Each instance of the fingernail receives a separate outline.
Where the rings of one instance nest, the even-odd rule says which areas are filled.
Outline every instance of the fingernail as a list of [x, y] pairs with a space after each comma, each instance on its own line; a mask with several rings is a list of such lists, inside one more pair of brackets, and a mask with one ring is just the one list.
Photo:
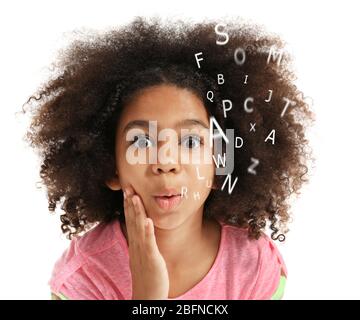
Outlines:
[[134, 195], [131, 200], [132, 200], [133, 204], [136, 205], [136, 200]]

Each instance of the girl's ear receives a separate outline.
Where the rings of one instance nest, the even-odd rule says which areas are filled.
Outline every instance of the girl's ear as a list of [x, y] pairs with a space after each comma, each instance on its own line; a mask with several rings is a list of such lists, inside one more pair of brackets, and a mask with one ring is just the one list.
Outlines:
[[121, 186], [119, 178], [117, 173], [116, 171], [116, 175], [112, 178], [109, 180], [108, 180], [105, 182], [106, 184], [111, 190], [116, 191], [121, 190]]

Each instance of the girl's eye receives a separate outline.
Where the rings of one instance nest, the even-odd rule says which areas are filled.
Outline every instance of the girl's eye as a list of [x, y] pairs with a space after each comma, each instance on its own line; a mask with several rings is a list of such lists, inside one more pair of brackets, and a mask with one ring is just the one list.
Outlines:
[[[185, 137], [184, 140], [185, 141], [188, 141], [187, 145], [188, 145], [187, 147], [191, 149], [195, 148], [194, 147], [194, 144], [198, 146], [199, 146], [203, 143], [200, 137], [198, 136], [187, 136], [189, 137]], [[186, 146], [186, 142], [185, 143]]]
[[140, 136], [135, 136], [133, 139], [134, 142], [131, 144], [135, 145], [136, 148], [145, 148], [149, 146], [148, 140], [149, 141], [150, 141], [150, 137], [148, 135], [144, 136], [145, 135], [138, 135]]
[[[146, 148], [154, 145], [149, 136], [147, 135], [138, 135], [133, 138], [133, 140], [132, 144], [137, 148]], [[198, 136], [188, 136], [183, 139], [184, 142], [185, 140], [185, 146], [188, 148], [192, 149], [199, 146], [203, 143], [200, 137]]]

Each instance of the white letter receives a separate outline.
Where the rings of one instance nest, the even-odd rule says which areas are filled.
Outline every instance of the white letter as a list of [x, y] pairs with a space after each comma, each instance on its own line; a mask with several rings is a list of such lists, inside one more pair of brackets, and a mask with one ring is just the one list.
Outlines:
[[266, 142], [268, 139], [272, 140], [272, 144], [276, 143], [275, 142], [275, 129], [271, 130], [271, 131], [267, 137], [264, 141]]
[[248, 172], [252, 174], [256, 175], [256, 171], [253, 169], [259, 164], [259, 160], [255, 158], [252, 158], [251, 156], [251, 161], [253, 162], [248, 168]]
[[[232, 104], [231, 100], [225, 99], [227, 100], [222, 100], [223, 109], [224, 113], [224, 118], [226, 118], [226, 111], [228, 111], [232, 109]], [[225, 107], [225, 103], [228, 103], [230, 105], [229, 108], [227, 108]]]
[[[221, 85], [225, 82], [224, 79], [224, 78], [223, 74], [217, 74], [218, 84]], [[219, 81], [222, 80], [222, 82]]]
[[[217, 168], [219, 168], [219, 164], [221, 161], [222, 166], [225, 167], [226, 163], [226, 153], [222, 154], [224, 155], [222, 159], [222, 157], [218, 154], [217, 157], [218, 155], [218, 161], [220, 162], [217, 162], [213, 154], [213, 156], [212, 156], [214, 161]], [[223, 162], [222, 160], [223, 159]]]
[[269, 51], [268, 59], [267, 60], [267, 64], [269, 64], [270, 60], [270, 59], [273, 55], [273, 60], [275, 60], [277, 56], [278, 55], [279, 55], [277, 63], [279, 67], [282, 57], [283, 51], [281, 50], [278, 51], [278, 53], [274, 50], [274, 46], [271, 46], [270, 50]]
[[199, 60], [197, 56], [200, 55], [202, 55], [202, 52], [198, 52], [200, 53], [196, 53], [195, 56], [198, 68], [200, 68], [200, 66], [199, 61], [205, 60], [203, 58], [199, 58]]
[[223, 190], [225, 185], [228, 179], [229, 181], [229, 188], [228, 187], [229, 192], [229, 194], [231, 194], [234, 187], [238, 179], [238, 177], [236, 177], [236, 178], [233, 185], [230, 190], [229, 189], [230, 188], [231, 180], [231, 176], [230, 174], [228, 175], [227, 176], [221, 188], [221, 190]]
[[183, 198], [184, 194], [186, 199], [187, 199], [187, 187], [186, 186], [182, 186], [181, 191], [181, 198]]
[[[236, 137], [235, 140], [235, 148], [241, 148], [243, 145], [243, 139], [240, 137]], [[241, 142], [240, 146], [237, 145], [237, 141], [239, 138]]]
[[207, 178], [206, 186], [209, 188], [211, 188], [213, 184], [212, 182], [214, 181], [212, 179], [208, 180]]
[[251, 113], [253, 110], [253, 108], [249, 108], [248, 109], [247, 104], [249, 101], [253, 103], [254, 101], [255, 100], [251, 97], [248, 97], [244, 102], [244, 109], [247, 113]]
[[[245, 61], [246, 57], [245, 50], [240, 47], [236, 49], [234, 53], [234, 58], [237, 65], [243, 65]], [[243, 57], [242, 56], [242, 60], [239, 60], [237, 56], [237, 54], [240, 52], [241, 53]]]
[[229, 40], [229, 36], [228, 33], [224, 32], [221, 32], [217, 29], [220, 27], [224, 27], [225, 29], [226, 25], [221, 23], [220, 23], [215, 26], [215, 30], [216, 34], [221, 36], [225, 36], [226, 39], [225, 40], [221, 42], [221, 41], [216, 40], [216, 44], [219, 45], [223, 45], [227, 44]]
[[[150, 120], [149, 123], [149, 133], [150, 137], [157, 137], [157, 121]], [[156, 164], [157, 162], [157, 148], [150, 148], [150, 152], [149, 154], [150, 160], [150, 164]]]
[[266, 102], [270, 102], [272, 95], [273, 90], [268, 90], [269, 92], [269, 96], [267, 100], [264, 101]]
[[[148, 148], [137, 148], [132, 145], [134, 144], [132, 144], [127, 148], [126, 153], [126, 159], [128, 163], [132, 165], [135, 164], [146, 164], [146, 149]], [[140, 134], [145, 135], [145, 132], [141, 129], [134, 128], [129, 130], [128, 129], [126, 136], [126, 141], [131, 141], [130, 137], [133, 131], [134, 133], [134, 137], [140, 135]], [[134, 154], [138, 152], [138, 156]], [[138, 130], [141, 130], [141, 133], [138, 132]]]
[[200, 199], [200, 194], [197, 190], [197, 192], [194, 192], [194, 200], [199, 199]]
[[[212, 149], [213, 145], [213, 139], [216, 138], [216, 140], [219, 136], [220, 134], [223, 137], [226, 143], [229, 143], [229, 141], [225, 134], [219, 125], [215, 118], [216, 117], [211, 116], [210, 119], [210, 146]], [[213, 133], [213, 123], [215, 123], [216, 127], [217, 127], [219, 132], [218, 134], [214, 136]]]
[[281, 114], [281, 117], [283, 117], [290, 103], [293, 107], [296, 103], [294, 101], [287, 99], [289, 98], [283, 97], [283, 100], [287, 101], [286, 102], [285, 106]]
[[199, 168], [198, 166], [196, 167], [197, 175], [198, 180], [202, 180], [206, 178], [204, 177], [200, 177]]
[[[171, 142], [171, 138], [172, 136], [175, 142], [176, 140], [176, 144], [177, 146], [178, 137], [176, 131], [169, 128], [165, 128], [160, 131], [159, 134], [158, 140], [161, 141], [167, 141], [166, 137], [170, 136], [170, 141], [167, 142], [160, 148], [159, 153], [159, 160], [161, 164], [165, 164], [170, 163], [177, 164], [178, 154], [178, 147], [172, 148]], [[168, 148], [170, 151], [170, 155], [168, 158], [167, 153]], [[175, 157], [176, 161], [174, 163], [173, 160]]]

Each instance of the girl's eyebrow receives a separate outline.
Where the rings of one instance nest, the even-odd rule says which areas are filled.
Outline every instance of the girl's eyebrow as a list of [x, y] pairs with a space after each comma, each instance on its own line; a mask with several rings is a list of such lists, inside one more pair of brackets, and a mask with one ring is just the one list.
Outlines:
[[[175, 127], [186, 126], [200, 126], [209, 129], [209, 127], [202, 121], [198, 119], [186, 119], [179, 121], [175, 126]], [[141, 127], [147, 129], [149, 126], [149, 121], [153, 121], [151, 120], [134, 120], [132, 121], [131, 121], [124, 127], [123, 132], [124, 133], [129, 130], [135, 127]]]

